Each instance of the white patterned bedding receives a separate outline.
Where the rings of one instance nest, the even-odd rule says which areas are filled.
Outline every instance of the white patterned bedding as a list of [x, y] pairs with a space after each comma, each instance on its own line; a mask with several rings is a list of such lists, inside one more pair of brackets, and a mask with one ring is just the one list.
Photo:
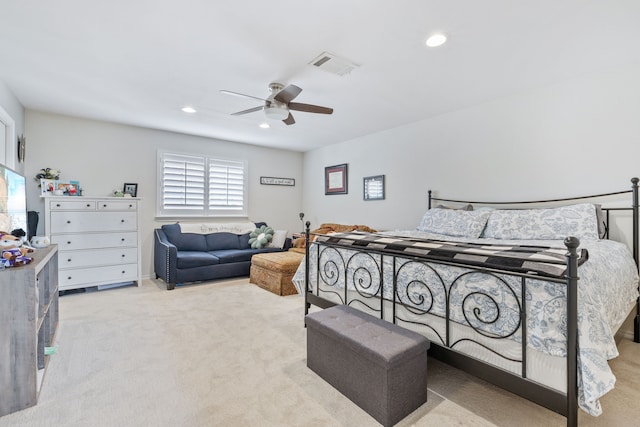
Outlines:
[[[588, 249], [589, 258], [578, 270], [578, 305], [579, 349], [578, 362], [580, 407], [592, 415], [598, 415], [602, 412], [598, 399], [614, 387], [615, 378], [606, 361], [619, 355], [613, 337], [638, 298], [638, 276], [636, 267], [628, 248], [620, 243], [607, 240], [584, 239], [579, 247]], [[470, 325], [485, 336], [507, 337], [517, 342], [522, 342], [518, 310], [521, 292], [521, 278], [503, 275], [494, 276], [477, 273], [464, 275], [466, 268], [443, 265], [433, 265], [429, 268], [420, 263], [410, 262], [406, 259], [396, 258], [398, 272], [398, 298], [411, 302], [410, 306], [437, 316], [444, 316], [446, 301], [445, 293], [436, 289], [446, 287], [446, 294], [450, 294], [450, 307], [460, 307], [465, 296], [473, 294], [466, 303], [471, 303], [477, 310], [468, 311], [466, 318], [461, 310], [451, 310], [450, 317], [452, 321], [465, 325]], [[526, 290], [527, 320], [527, 346], [548, 355], [565, 357], [566, 353], [566, 296], [564, 283], [554, 283], [539, 279], [527, 279]], [[431, 239], [494, 244], [537, 245], [564, 248], [562, 240], [504, 240], [454, 237], [419, 231], [395, 231], [386, 234]], [[363, 295], [375, 294], [381, 284], [385, 298], [392, 299], [393, 273], [392, 258], [384, 256], [382, 264], [383, 280], [362, 276], [357, 289]], [[370, 271], [375, 271], [373, 258], [362, 254], [353, 258], [349, 268], [349, 272], [356, 272], [361, 265], [368, 266]], [[310, 285], [315, 287], [317, 268], [317, 245], [311, 245]], [[299, 293], [304, 291], [304, 262], [293, 277]], [[335, 251], [326, 251], [321, 263], [331, 259], [338, 261], [340, 257]], [[427, 287], [413, 280], [428, 276], [431, 285]], [[490, 295], [500, 306], [499, 310], [488, 297], [473, 293], [477, 291]], [[356, 252], [347, 249], [339, 249], [348, 259]], [[344, 284], [339, 282], [333, 289], [344, 289]], [[455, 279], [463, 274], [465, 280]]]

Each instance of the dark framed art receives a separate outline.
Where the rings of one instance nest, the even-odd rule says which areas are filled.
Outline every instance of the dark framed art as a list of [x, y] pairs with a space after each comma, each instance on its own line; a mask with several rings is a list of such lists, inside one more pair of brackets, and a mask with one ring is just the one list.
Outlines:
[[363, 177], [363, 198], [365, 201], [374, 200], [385, 200], [385, 175], [378, 175], [376, 176]]
[[343, 164], [325, 167], [325, 195], [342, 194], [348, 194], [348, 164]]
[[133, 197], [137, 197], [137, 190], [138, 184], [136, 183], [125, 183], [124, 185], [123, 192], [124, 194], [128, 194], [132, 196]]

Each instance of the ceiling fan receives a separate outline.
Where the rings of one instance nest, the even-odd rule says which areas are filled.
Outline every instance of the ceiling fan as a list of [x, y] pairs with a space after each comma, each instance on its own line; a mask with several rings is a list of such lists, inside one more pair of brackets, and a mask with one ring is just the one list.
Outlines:
[[233, 113], [231, 115], [242, 115], [262, 110], [264, 110], [266, 116], [271, 119], [282, 120], [285, 124], [290, 125], [296, 123], [289, 110], [323, 114], [332, 114], [334, 109], [316, 105], [293, 102], [290, 102], [299, 95], [302, 90], [299, 86], [291, 85], [285, 86], [280, 83], [272, 83], [268, 86], [271, 93], [266, 99], [225, 90], [219, 91], [225, 94], [256, 99], [264, 102], [264, 105]]

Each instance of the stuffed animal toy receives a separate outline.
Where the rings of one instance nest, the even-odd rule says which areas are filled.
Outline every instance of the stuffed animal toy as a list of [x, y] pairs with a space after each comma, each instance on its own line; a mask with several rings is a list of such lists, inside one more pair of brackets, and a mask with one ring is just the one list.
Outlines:
[[21, 247], [22, 243], [21, 239], [5, 232], [0, 232], [0, 247], [1, 253], [0, 264], [4, 267], [10, 267], [24, 265], [31, 262], [32, 258], [26, 256], [27, 253], [32, 252], [34, 250]]
[[264, 225], [259, 228], [256, 228], [250, 235], [249, 243], [252, 249], [260, 249], [267, 246], [271, 241], [273, 237], [274, 231], [271, 227], [265, 226]]

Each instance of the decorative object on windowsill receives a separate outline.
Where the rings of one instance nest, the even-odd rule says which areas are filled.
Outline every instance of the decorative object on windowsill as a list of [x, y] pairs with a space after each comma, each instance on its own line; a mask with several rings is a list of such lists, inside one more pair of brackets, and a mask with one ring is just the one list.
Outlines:
[[42, 179], [53, 180], [58, 180], [61, 172], [58, 170], [50, 168], [43, 168], [34, 176], [34, 180], [40, 184], [38, 184], [39, 188], [41, 185], [41, 181]]
[[136, 183], [125, 183], [123, 189], [123, 194], [126, 198], [128, 194], [129, 197], [136, 197], [137, 195], [137, 190], [138, 184]]
[[299, 215], [300, 220], [302, 224], [302, 233], [305, 233], [304, 218], [304, 213], [302, 212], [300, 212]]
[[274, 231], [271, 227], [263, 225], [259, 228], [256, 228], [250, 235], [249, 243], [252, 249], [260, 249], [267, 246], [271, 241], [273, 237]]

